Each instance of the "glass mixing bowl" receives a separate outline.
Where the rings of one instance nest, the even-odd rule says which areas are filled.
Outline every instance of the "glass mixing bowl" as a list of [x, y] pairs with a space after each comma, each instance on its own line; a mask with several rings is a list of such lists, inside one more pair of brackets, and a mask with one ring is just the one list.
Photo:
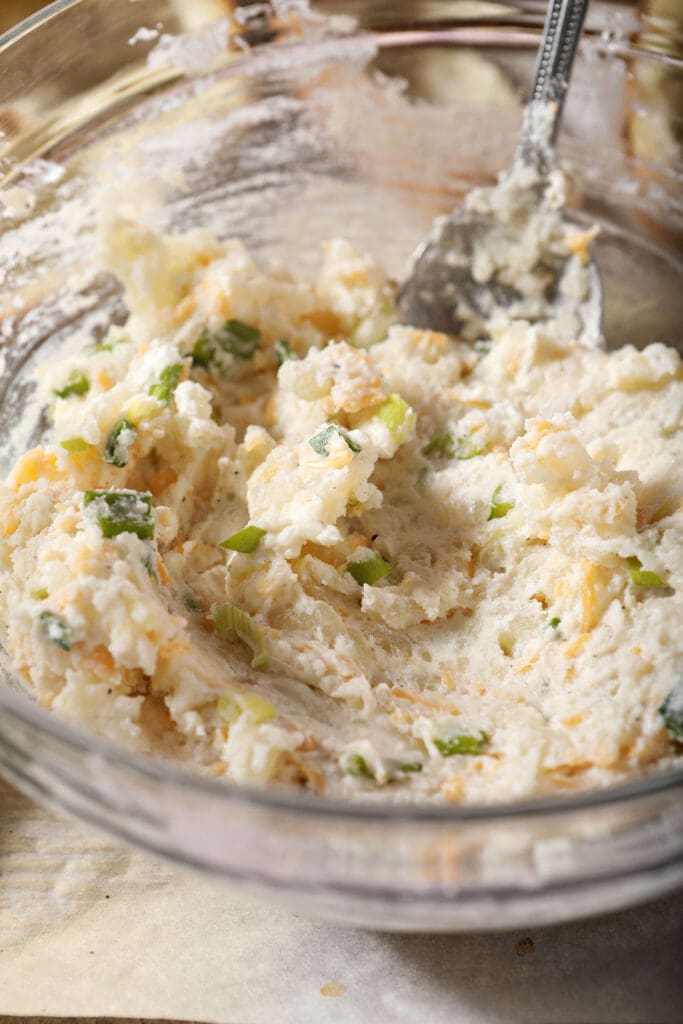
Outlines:
[[[226, 0], [60, 0], [0, 39], [0, 280], [0, 425], [2, 470], [46, 429], [40, 410], [32, 405], [35, 369], [78, 329], [94, 336], [125, 317], [118, 283], [100, 267], [96, 224], [113, 207], [171, 231], [206, 225], [220, 237], [238, 235], [259, 254], [312, 270], [322, 240], [338, 233], [377, 256], [398, 276], [435, 214], [449, 210], [473, 184], [491, 181], [512, 155], [523, 96], [530, 82], [544, 4], [462, 2], [320, 3], [312, 13], [294, 1], [227, 8]], [[0, 770], [25, 791], [119, 837], [311, 912], [356, 924], [419, 930], [491, 929], [545, 923], [616, 908], [663, 893], [683, 882], [683, 771], [650, 775], [618, 788], [509, 806], [413, 809], [343, 804], [298, 795], [236, 788], [128, 753], [64, 723], [30, 701], [3, 659], [0, 681]], [[605, 329], [610, 345], [666, 340], [681, 346], [681, 91], [683, 80], [679, 26], [624, 5], [592, 5], [560, 138], [561, 155], [572, 176], [572, 215], [603, 225], [595, 250], [605, 287]]]

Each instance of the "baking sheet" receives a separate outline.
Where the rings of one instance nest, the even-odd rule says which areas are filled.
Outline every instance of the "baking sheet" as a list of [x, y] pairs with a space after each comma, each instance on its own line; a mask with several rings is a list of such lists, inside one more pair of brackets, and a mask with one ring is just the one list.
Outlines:
[[562, 927], [473, 936], [397, 936], [338, 927], [248, 900], [221, 884], [116, 845], [76, 824], [46, 811], [0, 782], [0, 1013], [8, 1015], [161, 1018], [229, 1024], [395, 1024], [679, 1024], [683, 1019], [683, 893], [636, 910]]

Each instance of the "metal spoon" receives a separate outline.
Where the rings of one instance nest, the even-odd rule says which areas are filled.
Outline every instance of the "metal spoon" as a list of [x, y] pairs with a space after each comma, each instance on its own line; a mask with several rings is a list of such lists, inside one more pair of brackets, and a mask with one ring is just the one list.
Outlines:
[[567, 246], [568, 221], [563, 217], [561, 192], [554, 166], [554, 141], [589, 0], [550, 0], [531, 95], [525, 108], [520, 136], [512, 167], [493, 189], [478, 189], [466, 198], [464, 208], [436, 221], [429, 237], [415, 252], [409, 276], [399, 292], [399, 308], [407, 324], [461, 335], [472, 340], [487, 337], [490, 320], [498, 311], [512, 318], [562, 322], [584, 345], [601, 345], [602, 288], [596, 267], [584, 257], [583, 267]]

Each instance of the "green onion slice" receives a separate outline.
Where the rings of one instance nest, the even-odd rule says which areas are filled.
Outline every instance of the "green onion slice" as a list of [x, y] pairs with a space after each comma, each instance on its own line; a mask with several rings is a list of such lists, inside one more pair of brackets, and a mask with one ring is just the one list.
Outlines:
[[356, 777], [374, 781], [375, 777], [373, 772], [363, 757], [359, 754], [349, 754], [345, 759], [343, 765], [343, 769], [346, 774]]
[[271, 719], [276, 716], [276, 710], [272, 704], [258, 693], [245, 692], [227, 693], [220, 696], [217, 701], [217, 709], [221, 717], [228, 722], [233, 722], [244, 713], [253, 725], [258, 725]]
[[455, 458], [455, 451], [454, 442], [452, 436], [447, 432], [434, 435], [422, 449], [422, 454], [428, 457], [435, 457], [449, 459]]
[[127, 532], [135, 533], [142, 540], [152, 539], [154, 535], [154, 522], [152, 516], [152, 493], [129, 490], [112, 491], [96, 490], [88, 490], [84, 492], [83, 505], [90, 515], [94, 515], [98, 522], [105, 538], [112, 538]]
[[193, 591], [188, 587], [186, 587], [183, 592], [182, 597], [183, 605], [188, 612], [194, 613], [200, 611], [200, 605]]
[[299, 358], [293, 350], [290, 341], [283, 338], [276, 342], [273, 349], [276, 365], [279, 369], [285, 362], [298, 360]]
[[91, 351], [96, 354], [113, 351], [114, 348], [122, 344], [130, 343], [130, 339], [126, 336], [122, 336], [106, 343], [96, 344]]
[[374, 585], [389, 575], [393, 570], [392, 566], [381, 558], [379, 555], [375, 555], [368, 559], [352, 563], [348, 565], [347, 570], [360, 585]]
[[554, 617], [548, 622], [549, 627], [555, 630], [560, 626], [561, 620], [559, 617]]
[[515, 507], [515, 501], [506, 502], [500, 501], [498, 497], [502, 490], [503, 485], [499, 485], [494, 492], [491, 500], [488, 521], [503, 518]]
[[208, 368], [215, 354], [215, 346], [212, 341], [210, 334], [205, 331], [199, 337], [195, 343], [191, 353], [193, 365]]
[[486, 454], [489, 449], [489, 444], [485, 441], [478, 443], [473, 436], [457, 438], [455, 441], [448, 432], [434, 435], [422, 449], [422, 453], [428, 457], [450, 459], [456, 459], [462, 461]]
[[216, 607], [214, 614], [215, 625], [217, 634], [222, 637], [233, 631], [250, 649], [254, 656], [251, 663], [253, 669], [267, 668], [269, 661], [262, 633], [248, 613], [230, 604], [221, 604]]
[[482, 748], [489, 738], [485, 732], [481, 732], [479, 737], [467, 734], [459, 734], [445, 740], [436, 737], [433, 742], [440, 754], [444, 757], [449, 757], [459, 755], [478, 755]]
[[231, 723], [237, 720], [241, 713], [241, 708], [236, 697], [231, 693], [226, 693], [221, 695], [217, 698], [216, 707], [221, 718], [226, 722]]
[[220, 543], [220, 547], [242, 553], [250, 554], [254, 552], [265, 535], [266, 531], [256, 526], [249, 525], [226, 539]]
[[152, 580], [157, 583], [159, 583], [159, 576], [157, 570], [157, 560], [154, 552], [148, 551], [142, 559], [143, 566]]
[[[104, 452], [104, 458], [106, 462], [119, 468], [125, 467], [129, 459], [129, 446], [138, 434], [134, 425], [127, 418], [121, 418], [114, 424], [106, 442]], [[121, 435], [127, 435], [124, 439]]]
[[489, 450], [489, 442], [484, 440], [478, 442], [473, 436], [458, 438], [455, 456], [457, 460], [464, 461], [487, 454]]
[[398, 445], [407, 440], [416, 421], [415, 413], [400, 395], [394, 394], [385, 401], [376, 413], [377, 418], [386, 425], [394, 440]]
[[94, 446], [86, 441], [81, 437], [75, 437], [77, 438], [68, 439], [60, 442], [61, 447], [69, 454], [71, 455], [83, 453], [92, 450]]
[[672, 691], [658, 710], [663, 720], [665, 727], [672, 736], [678, 741], [683, 742], [683, 697], [680, 693], [676, 694]]
[[251, 358], [261, 342], [261, 333], [259, 329], [234, 319], [227, 321], [222, 329], [217, 335], [219, 343], [222, 349], [240, 359], [245, 360]]
[[164, 368], [160, 375], [159, 382], [149, 387], [149, 395], [154, 398], [162, 404], [167, 405], [174, 393], [177, 387], [183, 372], [183, 363], [175, 363]]
[[328, 458], [330, 454], [329, 447], [331, 441], [335, 435], [340, 436], [345, 442], [351, 451], [357, 454], [362, 451], [361, 447], [340, 428], [335, 424], [329, 424], [308, 441], [311, 447], [318, 455]]
[[643, 570], [642, 564], [638, 558], [634, 556], [628, 560], [631, 581], [635, 585], [643, 587], [666, 587], [667, 583], [657, 574], [651, 571]]
[[418, 773], [422, 771], [424, 766], [421, 762], [407, 762], [399, 765], [399, 771], [406, 773]]
[[237, 700], [243, 713], [250, 719], [253, 724], [260, 724], [273, 718], [276, 716], [276, 710], [272, 704], [260, 694], [253, 692], [242, 692], [237, 695]]
[[36, 600], [46, 600], [49, 596], [49, 591], [45, 588], [39, 588], [30, 592], [30, 597]]
[[72, 631], [70, 626], [60, 617], [50, 611], [45, 611], [40, 614], [39, 619], [41, 626], [44, 639], [49, 643], [66, 651], [70, 651], [72, 647]]
[[214, 360], [218, 352], [222, 351], [244, 361], [251, 358], [259, 347], [261, 342], [261, 333], [259, 329], [237, 320], [230, 319], [217, 332], [204, 331], [196, 341], [192, 351], [193, 364], [208, 367]]
[[73, 396], [83, 396], [89, 391], [90, 385], [88, 377], [81, 371], [76, 370], [72, 372], [63, 388], [54, 390], [54, 394], [59, 398], [66, 399]]

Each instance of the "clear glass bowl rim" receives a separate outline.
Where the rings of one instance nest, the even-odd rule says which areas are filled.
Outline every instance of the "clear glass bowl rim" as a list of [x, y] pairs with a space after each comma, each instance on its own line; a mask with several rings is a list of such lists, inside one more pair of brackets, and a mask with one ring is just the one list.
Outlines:
[[157, 760], [127, 750], [99, 737], [87, 734], [8, 690], [0, 689], [0, 714], [7, 714], [70, 749], [94, 758], [117, 771], [121, 769], [143, 776], [151, 783], [174, 787], [189, 793], [201, 794], [209, 799], [316, 817], [354, 821], [384, 821], [406, 824], [417, 822], [450, 825], [470, 822], [484, 824], [523, 819], [541, 819], [581, 812], [596, 808], [613, 808], [622, 804], [676, 793], [679, 789], [683, 798], [683, 767], [668, 772], [656, 773], [618, 785], [555, 798], [544, 797], [498, 805], [422, 806], [361, 801], [353, 803], [300, 793], [230, 784], [184, 770], [173, 762]]
[[[84, 0], [52, 0], [46, 6], [0, 34], [0, 52], [19, 39], [71, 8], [79, 6]], [[417, 29], [413, 32], [408, 29], [393, 30], [381, 29], [363, 29], [353, 33], [355, 38], [373, 38], [381, 48], [381, 40], [385, 39], [385, 45], [395, 45], [402, 36], [405, 44], [428, 41], [438, 42], [439, 38], [452, 37], [453, 30], [439, 26], [432, 29]], [[683, 71], [683, 58], [654, 48], [643, 47], [626, 38], [609, 39], [605, 46], [613, 57], [642, 57]], [[528, 12], [538, 17], [538, 24], [517, 25], [517, 33], [505, 35], [508, 43], [524, 42], [536, 37], [542, 25], [542, 13], [530, 8]], [[500, 10], [491, 13], [490, 18], [485, 19], [488, 29], [515, 28], [514, 20], [508, 21]], [[466, 16], [459, 21], [464, 30], [477, 27], [477, 19]], [[662, 18], [656, 19], [639, 9], [638, 14], [645, 28], [647, 23], [661, 22]], [[522, 14], [523, 2], [512, 0]], [[495, 14], [501, 14], [501, 22], [495, 22]], [[476, 41], [484, 42], [480, 32], [476, 36]], [[458, 42], [468, 42], [459, 34]], [[457, 11], [454, 11], [454, 22], [458, 22]], [[665, 19], [673, 23], [674, 19]]]
[[[373, 802], [333, 800], [301, 793], [230, 784], [184, 770], [172, 762], [152, 759], [117, 746], [102, 738], [87, 734], [4, 688], [0, 688], [0, 714], [6, 714], [74, 751], [97, 758], [100, 762], [141, 775], [151, 782], [203, 795], [212, 800], [258, 806], [264, 809], [346, 821], [384, 821], [406, 824], [422, 822], [445, 825], [472, 823], [488, 824], [519, 819], [546, 819], [599, 808], [612, 808], [625, 803], [674, 794], [679, 788], [683, 797], [683, 766], [667, 772], [655, 772], [618, 785], [555, 798], [544, 797], [498, 805], [422, 806]], [[55, 0], [0, 35], [0, 53], [13, 43], [72, 7], [78, 7], [83, 0]], [[378, 31], [361, 30], [355, 38], [385, 39], [385, 45], [395, 45], [402, 36], [406, 44], [421, 42], [427, 35], [432, 42], [442, 35], [452, 38], [452, 30]], [[683, 60], [626, 43], [610, 47], [613, 56], [640, 56], [683, 69]], [[524, 31], [508, 42], [526, 42], [535, 29], [527, 25]], [[473, 22], [463, 22], [464, 26], [475, 27]], [[238, 62], [241, 67], [248, 57]]]

